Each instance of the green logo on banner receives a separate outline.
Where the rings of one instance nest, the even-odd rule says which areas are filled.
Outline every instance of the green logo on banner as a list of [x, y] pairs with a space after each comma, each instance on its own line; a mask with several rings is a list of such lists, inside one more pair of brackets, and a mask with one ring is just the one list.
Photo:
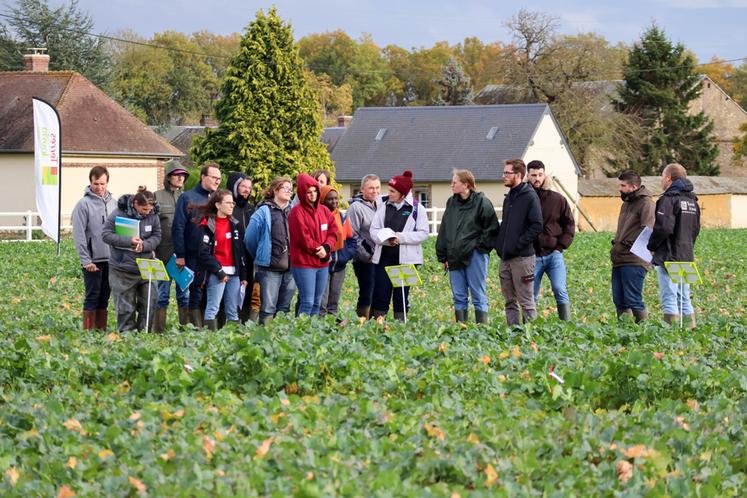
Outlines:
[[59, 167], [55, 166], [43, 166], [42, 169], [42, 185], [48, 185], [53, 186], [58, 185], [59, 179]]

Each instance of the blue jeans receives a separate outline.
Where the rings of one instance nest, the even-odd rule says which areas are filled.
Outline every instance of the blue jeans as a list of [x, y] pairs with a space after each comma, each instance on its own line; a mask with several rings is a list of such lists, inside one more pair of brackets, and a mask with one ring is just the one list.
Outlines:
[[289, 313], [290, 309], [290, 304], [296, 289], [295, 283], [290, 271], [281, 272], [265, 269], [258, 267], [255, 274], [255, 279], [260, 283], [260, 319], [270, 317], [274, 317], [277, 312]]
[[[171, 279], [167, 281], [157, 281], [158, 291], [157, 309], [162, 309], [167, 308], [170, 300], [170, 290], [173, 280]], [[180, 308], [189, 308], [189, 289], [183, 290], [181, 288], [178, 284], [175, 284], [176, 292], [176, 297], [177, 303]]]
[[541, 286], [543, 274], [547, 274], [550, 281], [554, 297], [558, 305], [570, 303], [567, 291], [566, 272], [566, 268], [562, 252], [556, 250], [546, 256], [536, 256], [535, 263], [534, 296], [535, 303], [538, 303], [539, 291]]
[[230, 321], [239, 321], [238, 313], [241, 281], [238, 275], [229, 276], [228, 282], [223, 282], [218, 279], [217, 275], [211, 273], [206, 286], [207, 302], [204, 318], [206, 320], [213, 320], [217, 316], [221, 301], [223, 298], [226, 319]]
[[319, 315], [322, 300], [329, 276], [329, 266], [317, 269], [313, 268], [303, 268], [291, 267], [291, 273], [298, 289], [298, 295], [299, 305], [297, 315], [305, 314], [308, 315]]
[[662, 309], [664, 314], [680, 315], [680, 299], [682, 299], [682, 315], [689, 315], [694, 313], [690, 297], [690, 288], [689, 284], [682, 285], [682, 293], [680, 290], [680, 284], [673, 283], [665, 267], [663, 266], [656, 266], [656, 270], [659, 284], [659, 292]]
[[353, 265], [354, 272], [358, 281], [359, 293], [357, 304], [357, 308], [361, 308], [370, 307], [372, 303], [375, 283], [375, 267], [377, 266], [372, 263], [365, 263], [354, 260]]
[[646, 309], [644, 304], [642, 295], [644, 282], [647, 271], [644, 267], [636, 265], [623, 265], [625, 266], [613, 267], [611, 280], [613, 301], [618, 311], [634, 310], [638, 311]]
[[467, 310], [469, 302], [468, 290], [471, 293], [473, 306], [476, 310], [488, 312], [488, 303], [486, 291], [486, 284], [489, 259], [489, 254], [483, 254], [474, 249], [468, 267], [449, 271], [450, 282], [455, 310]]

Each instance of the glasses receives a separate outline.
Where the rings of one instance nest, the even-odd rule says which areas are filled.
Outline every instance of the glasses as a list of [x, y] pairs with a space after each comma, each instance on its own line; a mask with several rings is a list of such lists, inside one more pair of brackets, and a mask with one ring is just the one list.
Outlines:
[[220, 182], [221, 180], [221, 176], [215, 176], [207, 175], [207, 177], [217, 182]]
[[503, 174], [504, 176], [509, 175], [514, 175], [519, 173], [520, 172], [508, 171], [503, 171]]
[[292, 192], [292, 187], [288, 186], [283, 186], [278, 189], [278, 190], [288, 192]]

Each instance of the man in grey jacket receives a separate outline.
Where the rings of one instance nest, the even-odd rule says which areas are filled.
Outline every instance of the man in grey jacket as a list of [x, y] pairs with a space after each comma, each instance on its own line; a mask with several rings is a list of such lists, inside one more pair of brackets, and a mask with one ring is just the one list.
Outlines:
[[371, 305], [374, 291], [375, 273], [375, 265], [371, 262], [376, 244], [370, 237], [369, 229], [381, 197], [380, 193], [381, 185], [379, 177], [370, 173], [362, 178], [360, 193], [350, 200], [347, 215], [353, 234], [356, 238], [357, 248], [353, 263], [354, 270], [359, 286], [359, 294], [356, 312], [359, 317], [370, 318]]
[[[175, 214], [177, 201], [183, 192], [183, 185], [189, 173], [178, 160], [169, 160], [164, 165], [165, 171], [164, 188], [155, 192], [154, 196], [160, 208], [159, 217], [161, 228], [161, 241], [156, 251], [156, 256], [166, 264], [174, 253], [171, 231], [171, 227]], [[155, 332], [162, 332], [166, 329], [167, 314], [172, 280], [158, 282], [158, 299], [153, 328]], [[189, 324], [189, 289], [182, 289], [176, 284], [176, 296], [178, 307], [179, 324], [183, 326]]]
[[83, 330], [97, 329], [106, 330], [108, 317], [108, 302], [110, 295], [108, 259], [110, 255], [109, 245], [103, 242], [101, 236], [103, 227], [108, 217], [116, 208], [116, 202], [107, 190], [109, 174], [105, 167], [95, 166], [89, 172], [90, 185], [85, 188], [83, 197], [76, 205], [72, 213], [73, 236], [82, 269], [85, 291], [83, 310]]

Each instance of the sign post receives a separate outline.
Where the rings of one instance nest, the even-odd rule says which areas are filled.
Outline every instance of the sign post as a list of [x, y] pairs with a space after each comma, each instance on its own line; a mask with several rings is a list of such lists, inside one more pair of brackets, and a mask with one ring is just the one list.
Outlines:
[[665, 267], [672, 282], [679, 285], [679, 327], [682, 328], [683, 322], [683, 297], [685, 285], [702, 284], [702, 280], [698, 270], [697, 265], [693, 262], [674, 262], [666, 261]]
[[136, 262], [141, 275], [141, 279], [148, 280], [148, 294], [146, 312], [146, 331], [150, 331], [150, 312], [151, 300], [152, 284], [153, 280], [160, 281], [168, 281], [169, 277], [162, 261], [158, 259], [154, 259], [136, 258]]
[[405, 265], [386, 266], [385, 269], [390, 280], [394, 288], [401, 288], [403, 308], [404, 312], [404, 323], [407, 324], [407, 309], [405, 297], [405, 286], [418, 286], [422, 284], [420, 277], [414, 264], [407, 264]]

